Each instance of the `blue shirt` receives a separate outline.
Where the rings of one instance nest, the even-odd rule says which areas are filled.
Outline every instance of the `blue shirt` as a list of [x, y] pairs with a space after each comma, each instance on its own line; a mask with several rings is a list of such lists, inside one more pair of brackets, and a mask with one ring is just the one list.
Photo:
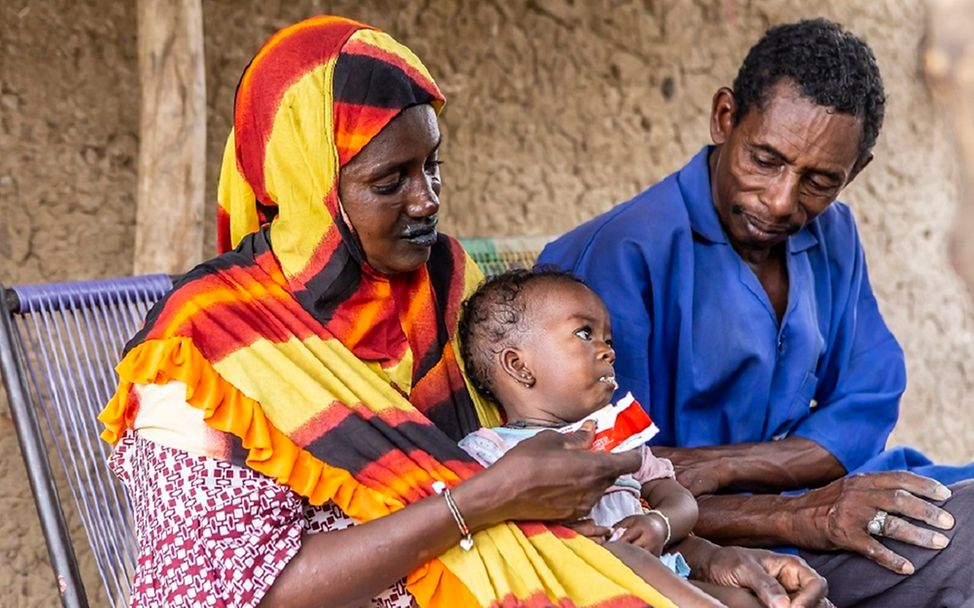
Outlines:
[[662, 430], [652, 443], [687, 447], [765, 441], [794, 436], [811, 439], [832, 453], [849, 472], [861, 467], [882, 471], [905, 459], [904, 455], [880, 456], [895, 424], [906, 378], [903, 352], [881, 316], [869, 282], [865, 257], [851, 210], [839, 201], [787, 240], [788, 304], [780, 324], [766, 292], [752, 271], [731, 246], [712, 203], [707, 157], [710, 148], [703, 148], [684, 168], [627, 202], [569, 232], [545, 248], [537, 263], [561, 267], [580, 276], [605, 300], [612, 318], [617, 377], [621, 392], [632, 391]]

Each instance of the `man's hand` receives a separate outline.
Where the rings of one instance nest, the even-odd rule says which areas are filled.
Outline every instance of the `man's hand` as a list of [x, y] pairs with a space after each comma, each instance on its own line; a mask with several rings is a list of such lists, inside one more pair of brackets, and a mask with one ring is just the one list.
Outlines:
[[846, 550], [858, 553], [895, 572], [912, 575], [915, 567], [909, 561], [888, 548], [867, 532], [867, 525], [880, 509], [888, 513], [882, 535], [924, 548], [939, 550], [948, 545], [949, 539], [941, 533], [912, 523], [904, 517], [942, 529], [951, 529], [955, 519], [947, 512], [930, 502], [946, 500], [950, 495], [949, 489], [934, 480], [906, 472], [889, 472], [856, 475], [837, 480], [824, 487], [809, 492], [799, 499], [803, 507], [796, 512], [794, 521], [796, 542], [802, 548], [822, 550]]
[[690, 537], [677, 547], [684, 555], [690, 564], [692, 578], [726, 587], [737, 587], [747, 589], [754, 593], [763, 604], [771, 608], [823, 608], [832, 604], [826, 599], [828, 583], [801, 559], [795, 556], [778, 554], [767, 550], [736, 547], [720, 547], [698, 537]]

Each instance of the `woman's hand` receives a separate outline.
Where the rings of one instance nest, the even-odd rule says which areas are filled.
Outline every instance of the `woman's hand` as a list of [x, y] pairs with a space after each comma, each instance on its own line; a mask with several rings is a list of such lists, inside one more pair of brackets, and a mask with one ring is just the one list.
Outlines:
[[726, 587], [739, 587], [752, 591], [765, 606], [772, 608], [821, 608], [831, 605], [826, 598], [828, 583], [801, 559], [795, 556], [779, 554], [766, 550], [735, 547], [720, 547], [699, 537], [691, 536], [675, 548], [684, 554], [691, 567], [691, 578]]
[[802, 507], [795, 515], [795, 529], [796, 544], [803, 548], [819, 550], [846, 550], [858, 553], [895, 572], [903, 574], [913, 574], [913, 564], [884, 545], [867, 532], [867, 525], [880, 509], [888, 513], [882, 535], [906, 543], [925, 548], [937, 550], [944, 548], [949, 542], [948, 538], [939, 532], [913, 524], [907, 518], [941, 529], [951, 529], [955, 519], [947, 512], [931, 502], [946, 500], [950, 495], [949, 490], [937, 481], [907, 472], [886, 472], [855, 475], [837, 480], [824, 487], [809, 492], [798, 499]]
[[617, 454], [591, 451], [594, 435], [592, 425], [587, 423], [577, 432], [568, 434], [546, 431], [522, 442], [508, 452], [493, 465], [453, 489], [453, 495], [470, 528], [475, 530], [507, 520], [570, 521], [586, 516], [606, 489], [621, 475], [636, 471], [641, 463], [641, 452], [637, 450]]
[[590, 518], [583, 519], [566, 522], [562, 522], [562, 525], [571, 529], [577, 533], [590, 539], [599, 544], [605, 543], [609, 538], [612, 533], [611, 529], [597, 524]]

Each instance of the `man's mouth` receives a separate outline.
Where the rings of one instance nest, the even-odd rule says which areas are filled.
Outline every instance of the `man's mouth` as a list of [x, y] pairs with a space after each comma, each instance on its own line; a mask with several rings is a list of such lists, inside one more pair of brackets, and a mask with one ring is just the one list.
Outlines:
[[612, 390], [618, 389], [618, 384], [616, 378], [614, 374], [608, 374], [600, 377], [598, 381], [609, 385], [614, 389]]
[[788, 224], [778, 224], [765, 222], [745, 212], [740, 213], [752, 231], [771, 238], [785, 236], [793, 232], [793, 227]]

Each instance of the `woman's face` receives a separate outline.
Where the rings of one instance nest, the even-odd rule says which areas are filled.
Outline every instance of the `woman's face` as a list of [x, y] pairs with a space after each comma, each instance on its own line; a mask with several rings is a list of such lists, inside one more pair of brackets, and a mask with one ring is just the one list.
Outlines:
[[393, 120], [349, 162], [340, 171], [339, 196], [348, 219], [359, 238], [368, 262], [375, 271], [388, 274], [413, 271], [427, 262], [431, 248], [437, 239], [437, 217], [441, 185], [438, 152], [441, 139], [436, 116], [430, 104], [409, 107]]

